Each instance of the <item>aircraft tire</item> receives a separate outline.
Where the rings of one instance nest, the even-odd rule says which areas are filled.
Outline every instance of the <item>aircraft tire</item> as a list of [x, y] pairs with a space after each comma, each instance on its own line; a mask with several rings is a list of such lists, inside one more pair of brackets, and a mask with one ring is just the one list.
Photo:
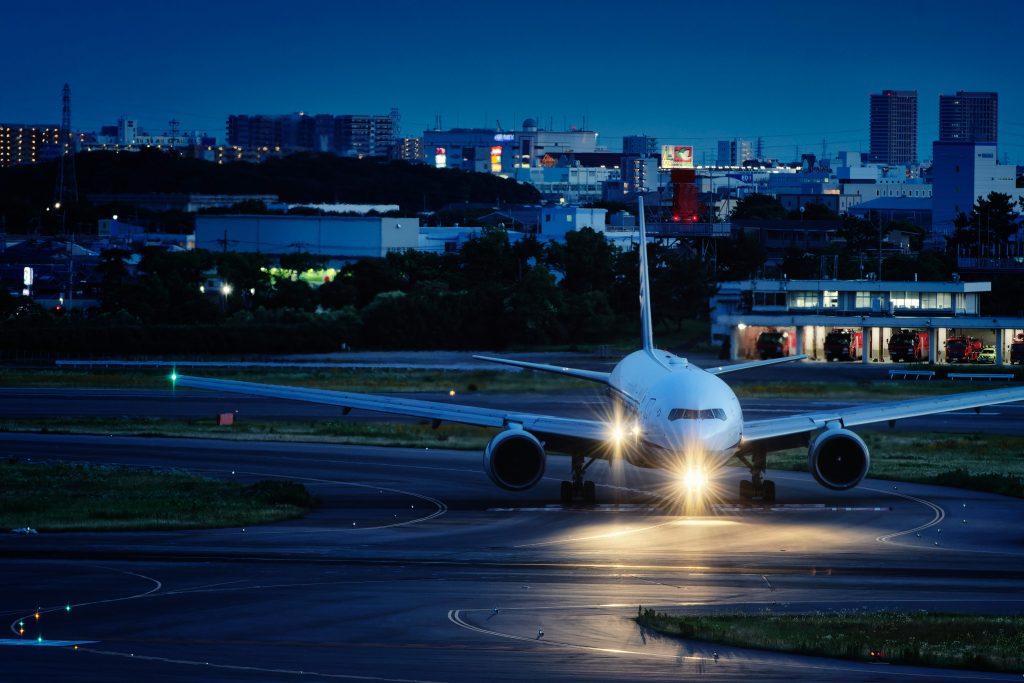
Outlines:
[[776, 498], [776, 491], [775, 482], [771, 480], [764, 480], [762, 486], [762, 501], [765, 503], [774, 503]]
[[583, 487], [583, 499], [585, 503], [592, 504], [596, 502], [596, 486], [594, 482], [589, 480], [584, 482]]
[[748, 501], [752, 499], [754, 491], [753, 490], [753, 483], [749, 480], [741, 480], [739, 484], [739, 496], [741, 501]]
[[562, 481], [560, 487], [560, 500], [562, 504], [571, 504], [573, 500], [573, 496], [572, 483], [568, 481]]

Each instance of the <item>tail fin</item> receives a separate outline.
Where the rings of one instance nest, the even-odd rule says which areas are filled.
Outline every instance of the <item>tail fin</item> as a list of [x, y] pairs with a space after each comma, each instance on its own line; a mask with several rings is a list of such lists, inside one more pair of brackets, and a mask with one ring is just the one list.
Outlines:
[[643, 198], [642, 196], [638, 198], [639, 229], [640, 233], [639, 255], [641, 322], [641, 337], [643, 350], [650, 352], [654, 350], [651, 304], [650, 281], [648, 266], [646, 230]]

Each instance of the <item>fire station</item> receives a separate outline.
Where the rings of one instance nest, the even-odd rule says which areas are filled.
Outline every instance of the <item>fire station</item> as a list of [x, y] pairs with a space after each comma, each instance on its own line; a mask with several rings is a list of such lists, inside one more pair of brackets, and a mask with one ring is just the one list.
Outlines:
[[720, 283], [719, 291], [711, 300], [712, 339], [728, 346], [732, 360], [805, 353], [813, 360], [853, 360], [863, 362], [890, 362], [890, 342], [907, 342], [910, 354], [896, 359], [935, 363], [979, 360], [981, 349], [994, 346], [996, 366], [1011, 362], [1012, 342], [1024, 332], [1024, 317], [985, 317], [982, 313], [980, 295], [991, 290], [991, 282], [936, 282], [853, 280], [750, 280]]

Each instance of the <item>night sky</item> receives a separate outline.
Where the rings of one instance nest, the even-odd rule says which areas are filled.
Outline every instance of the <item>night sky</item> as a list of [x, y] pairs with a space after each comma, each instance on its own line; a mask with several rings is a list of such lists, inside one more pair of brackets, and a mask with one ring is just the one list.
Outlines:
[[490, 126], [516, 127], [529, 115], [546, 127], [585, 126], [600, 133], [602, 143], [617, 150], [623, 135], [646, 133], [665, 143], [693, 144], [713, 162], [715, 139], [763, 136], [767, 155], [788, 160], [799, 150], [820, 154], [824, 137], [830, 149], [867, 150], [869, 93], [889, 88], [919, 90], [919, 156], [927, 159], [937, 130], [938, 94], [966, 90], [996, 90], [1000, 97], [999, 153], [1013, 163], [1024, 163], [1024, 95], [1020, 38], [1024, 23], [1024, 3], [1014, 0], [987, 1], [729, 2], [488, 1], [272, 2], [90, 2], [59, 0], [46, 3], [9, 3], [4, 10], [4, 41], [0, 54], [7, 70], [0, 101], [0, 122], [59, 123], [61, 85], [72, 85], [74, 129], [95, 130], [123, 115], [137, 119], [149, 133], [162, 133], [170, 118], [223, 139], [225, 118], [232, 113], [386, 113], [394, 106], [401, 110], [403, 135], [418, 136], [441, 115], [443, 127]]

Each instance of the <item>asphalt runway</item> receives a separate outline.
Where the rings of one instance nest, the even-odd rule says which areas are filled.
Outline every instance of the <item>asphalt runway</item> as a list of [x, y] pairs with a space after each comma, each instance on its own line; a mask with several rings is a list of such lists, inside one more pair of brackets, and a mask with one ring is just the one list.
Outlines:
[[73, 681], [267, 681], [328, 679], [386, 681], [581, 681], [674, 680], [713, 677], [717, 680], [1017, 680], [1021, 678], [798, 657], [663, 638], [639, 629], [632, 619], [640, 605], [673, 611], [863, 609], [889, 608], [1020, 614], [1024, 604], [1024, 501], [936, 487], [869, 481], [849, 492], [829, 492], [800, 473], [774, 473], [779, 501], [772, 507], [735, 505], [738, 470], [722, 474], [721, 492], [701, 514], [682, 515], [666, 474], [598, 463], [591, 469], [601, 499], [595, 509], [566, 509], [552, 504], [569, 459], [552, 457], [543, 483], [523, 494], [504, 493], [486, 480], [479, 453], [347, 446], [2, 433], [0, 457], [179, 467], [242, 481], [281, 476], [301, 481], [324, 502], [303, 520], [257, 527], [191, 531], [6, 535], [0, 536], [0, 623], [7, 631], [0, 647], [4, 680]]

